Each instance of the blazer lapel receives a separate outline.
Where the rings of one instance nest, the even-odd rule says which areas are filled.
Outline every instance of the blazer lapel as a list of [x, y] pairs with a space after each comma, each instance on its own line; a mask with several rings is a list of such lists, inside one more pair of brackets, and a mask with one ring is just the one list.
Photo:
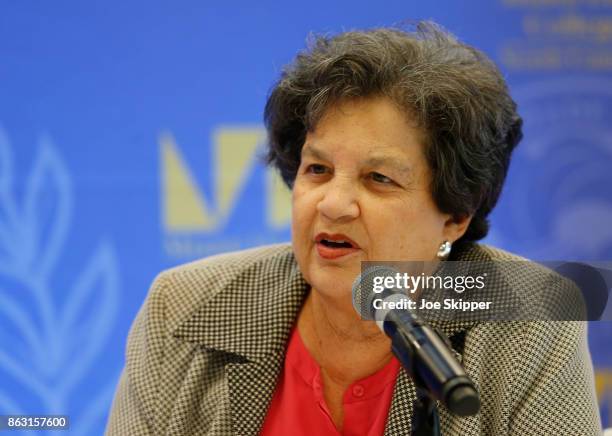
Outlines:
[[232, 434], [242, 436], [258, 434], [266, 415], [268, 406], [272, 398], [277, 383], [277, 379], [282, 367], [283, 359], [282, 355], [271, 356], [263, 361], [227, 365], [227, 372], [232, 423]]
[[269, 271], [246, 271], [244, 276], [238, 276], [219, 293], [214, 296], [187, 320], [178, 327], [175, 336], [189, 341], [198, 343], [211, 352], [220, 352], [234, 354], [238, 359], [226, 365], [226, 370], [232, 430], [235, 435], [257, 435], [264, 419], [281, 371], [287, 342], [292, 328], [309, 289], [294, 260], [290, 258], [278, 260], [278, 264], [268, 266]]
[[[396, 382], [388, 415], [385, 430], [385, 436], [407, 436], [412, 430], [412, 424], [414, 404], [417, 397], [415, 384], [404, 368], [400, 368]], [[448, 337], [452, 337], [467, 330], [475, 324], [470, 322], [459, 323], [441, 322], [435, 323], [431, 323], [432, 327], [437, 328], [440, 332]], [[451, 350], [460, 363], [462, 361], [462, 355], [453, 348]], [[440, 412], [442, 407], [438, 401], [437, 406]]]
[[414, 402], [416, 399], [416, 389], [414, 384], [404, 369], [400, 367], [393, 394], [390, 408], [385, 429], [385, 436], [407, 436], [411, 431], [411, 420], [413, 413]]

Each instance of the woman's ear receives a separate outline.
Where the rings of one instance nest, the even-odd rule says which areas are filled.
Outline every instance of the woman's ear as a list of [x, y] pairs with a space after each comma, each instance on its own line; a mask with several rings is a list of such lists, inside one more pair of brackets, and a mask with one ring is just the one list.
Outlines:
[[472, 219], [472, 215], [468, 215], [452, 216], [451, 214], [445, 223], [444, 231], [444, 235], [445, 239], [452, 243], [453, 243], [459, 239], [464, 235], [467, 230]]

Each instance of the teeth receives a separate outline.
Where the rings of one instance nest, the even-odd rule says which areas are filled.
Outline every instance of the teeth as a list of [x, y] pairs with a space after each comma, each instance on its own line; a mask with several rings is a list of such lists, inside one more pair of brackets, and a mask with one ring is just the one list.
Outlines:
[[328, 246], [339, 248], [341, 247], [346, 248], [350, 248], [354, 246], [350, 243], [343, 240], [336, 240], [322, 239], [321, 242]]

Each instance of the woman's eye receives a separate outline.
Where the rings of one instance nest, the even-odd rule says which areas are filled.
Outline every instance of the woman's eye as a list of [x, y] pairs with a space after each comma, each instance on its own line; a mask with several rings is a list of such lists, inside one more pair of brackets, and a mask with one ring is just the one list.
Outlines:
[[307, 167], [306, 172], [314, 174], [325, 174], [326, 172], [326, 167], [322, 165], [318, 164], [312, 164]]
[[373, 172], [370, 175], [372, 179], [373, 180], [378, 183], [385, 184], [391, 184], [395, 182], [389, 178], [379, 173]]

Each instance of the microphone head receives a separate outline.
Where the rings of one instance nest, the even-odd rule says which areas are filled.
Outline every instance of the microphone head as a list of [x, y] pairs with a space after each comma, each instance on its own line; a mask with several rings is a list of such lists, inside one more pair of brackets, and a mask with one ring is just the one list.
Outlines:
[[447, 406], [450, 411], [459, 416], [471, 416], [477, 414], [480, 409], [480, 401], [478, 392], [472, 385], [461, 385], [451, 391], [447, 398]]
[[377, 283], [378, 278], [395, 277], [398, 271], [388, 266], [379, 265], [375, 266], [371, 266], [364, 270], [355, 280], [352, 287], [352, 300], [353, 306], [357, 313], [365, 320], [375, 320], [375, 310], [372, 303], [375, 298], [380, 296], [383, 289], [379, 287], [383, 285]]

